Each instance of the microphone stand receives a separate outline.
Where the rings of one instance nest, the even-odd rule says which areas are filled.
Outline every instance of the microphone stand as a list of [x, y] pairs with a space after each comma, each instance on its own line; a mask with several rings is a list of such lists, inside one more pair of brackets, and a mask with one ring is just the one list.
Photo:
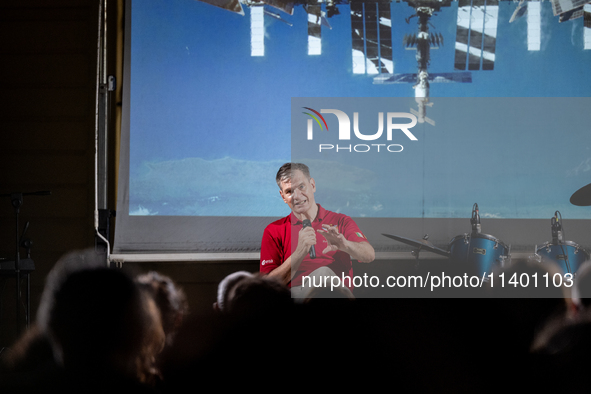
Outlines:
[[481, 226], [480, 219], [478, 204], [476, 202], [473, 207], [471, 221], [470, 219], [472, 230], [472, 234], [480, 234], [481, 230]]
[[[551, 223], [552, 243], [560, 247], [564, 257], [566, 269], [567, 269], [567, 273], [572, 273], [568, 256], [567, 252], [564, 250], [563, 241], [562, 217], [559, 211], [556, 211], [554, 217], [551, 218]], [[560, 214], [560, 221], [557, 219]]]
[[[17, 337], [20, 337], [20, 305], [21, 301], [20, 280], [20, 243], [19, 234], [19, 216], [20, 208], [23, 203], [23, 196], [28, 195], [37, 195], [42, 196], [51, 194], [51, 191], [39, 191], [37, 192], [2, 194], [0, 197], [10, 197], [12, 206], [15, 210], [15, 258], [14, 265], [15, 263], [16, 286], [16, 323]], [[30, 274], [27, 274], [27, 307], [26, 328], [29, 328], [30, 318]]]
[[[14, 265], [15, 263], [16, 287], [16, 321], [17, 337], [20, 337], [20, 303], [21, 299], [20, 284], [20, 257], [19, 222], [19, 216], [20, 208], [23, 203], [23, 193], [14, 193], [10, 195], [11, 203], [15, 210], [15, 240], [16, 244], [15, 257]], [[27, 323], [28, 326], [28, 320]]]

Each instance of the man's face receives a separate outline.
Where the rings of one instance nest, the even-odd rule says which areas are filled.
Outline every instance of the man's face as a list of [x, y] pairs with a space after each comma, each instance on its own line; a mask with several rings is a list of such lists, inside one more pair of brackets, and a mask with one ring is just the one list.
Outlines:
[[313, 178], [308, 179], [301, 171], [297, 170], [292, 171], [292, 178], [281, 183], [281, 188], [280, 193], [285, 203], [287, 203], [292, 211], [296, 214], [301, 214], [308, 211], [315, 206], [314, 194], [315, 192], [315, 182]]

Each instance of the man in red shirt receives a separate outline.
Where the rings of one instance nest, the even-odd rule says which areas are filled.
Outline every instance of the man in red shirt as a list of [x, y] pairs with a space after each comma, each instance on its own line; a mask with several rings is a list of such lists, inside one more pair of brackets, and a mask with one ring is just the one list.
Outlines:
[[[303, 298], [323, 281], [324, 286], [331, 286], [331, 280], [326, 281], [327, 276], [337, 276], [341, 281], [341, 285], [349, 289], [353, 288], [353, 276], [351, 258], [364, 262], [374, 261], [375, 251], [353, 220], [348, 216], [326, 210], [315, 202], [314, 195], [316, 189], [315, 180], [311, 177], [307, 165], [299, 163], [286, 163], [279, 170], [276, 177], [281, 196], [292, 212], [286, 217], [269, 224], [264, 231], [261, 248], [260, 267], [261, 272], [275, 277], [290, 287], [295, 298]], [[313, 247], [314, 256], [310, 256]]]

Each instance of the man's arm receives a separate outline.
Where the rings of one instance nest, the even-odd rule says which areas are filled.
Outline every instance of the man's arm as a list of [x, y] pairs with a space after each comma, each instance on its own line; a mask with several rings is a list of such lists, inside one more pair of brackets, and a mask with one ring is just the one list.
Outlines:
[[337, 225], [322, 225], [323, 229], [317, 231], [324, 236], [328, 243], [328, 245], [323, 252], [324, 253], [331, 251], [341, 250], [349, 254], [354, 259], [365, 264], [371, 262], [375, 259], [375, 250], [368, 241], [355, 242], [347, 240], [343, 234], [339, 233]]
[[280, 265], [270, 272], [269, 271], [268, 276], [273, 277], [277, 279], [282, 283], [287, 285], [291, 280], [292, 276], [291, 269], [291, 261], [292, 257], [291, 256]]
[[362, 263], [368, 263], [372, 262], [375, 258], [375, 251], [369, 242], [365, 241], [360, 242], [356, 242], [345, 240], [345, 246], [342, 250], [349, 254], [352, 258]]

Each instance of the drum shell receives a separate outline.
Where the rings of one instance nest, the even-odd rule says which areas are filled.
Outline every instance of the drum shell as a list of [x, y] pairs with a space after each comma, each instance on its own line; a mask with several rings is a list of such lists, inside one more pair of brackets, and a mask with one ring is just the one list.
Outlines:
[[541, 246], [536, 248], [536, 255], [540, 256], [543, 261], [549, 261], [557, 265], [563, 274], [569, 273], [564, 256], [567, 255], [570, 267], [570, 273], [576, 273], [581, 264], [590, 259], [590, 253], [586, 249], [582, 248], [577, 244], [571, 241], [561, 241], [563, 242], [553, 243], [548, 242]]
[[492, 272], [495, 267], [502, 267], [509, 258], [509, 252], [510, 248], [505, 244], [491, 235], [478, 233], [459, 235], [452, 239], [449, 246], [450, 256], [450, 261], [458, 266], [459, 269], [468, 274], [481, 276]]

